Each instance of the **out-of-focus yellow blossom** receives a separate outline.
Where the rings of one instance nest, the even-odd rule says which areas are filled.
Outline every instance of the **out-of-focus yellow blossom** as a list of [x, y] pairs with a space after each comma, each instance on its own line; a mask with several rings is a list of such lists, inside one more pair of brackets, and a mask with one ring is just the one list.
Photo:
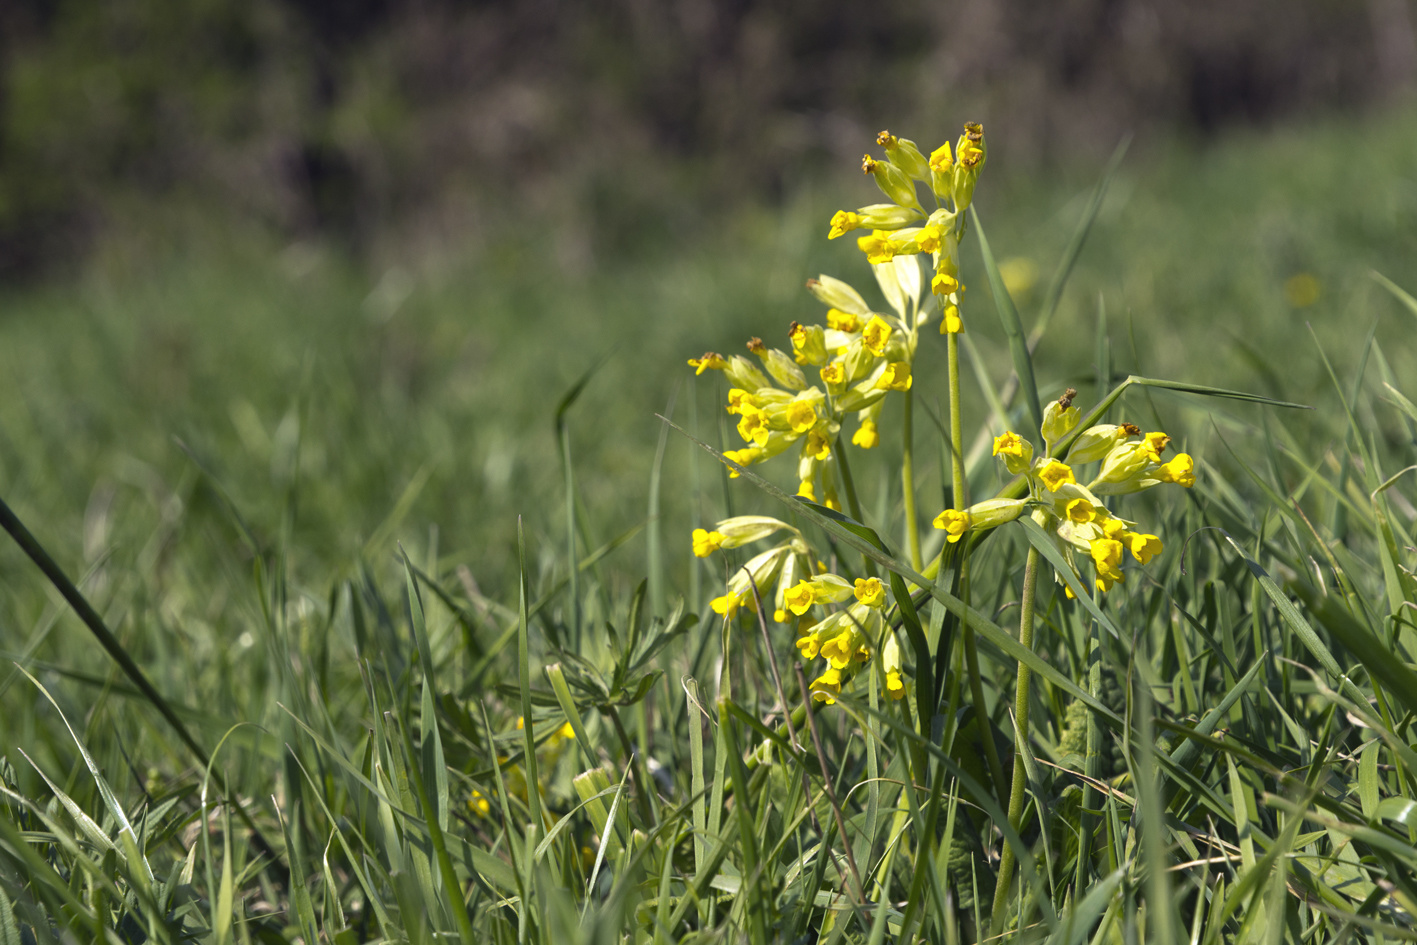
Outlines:
[[932, 292], [937, 295], [951, 295], [961, 290], [961, 284], [954, 274], [946, 272], [937, 272], [931, 283]]
[[825, 332], [820, 325], [804, 325], [794, 320], [789, 327], [789, 334], [797, 364], [823, 365], [829, 358], [825, 342]]
[[884, 602], [884, 587], [878, 578], [872, 577], [870, 578], [859, 578], [855, 580], [854, 595], [859, 602], [871, 607], [880, 607]]
[[1033, 456], [1033, 445], [1010, 430], [995, 438], [993, 444], [993, 455], [1002, 457], [1006, 468], [1012, 474], [1016, 475], [1026, 472], [1031, 465]]
[[830, 668], [811, 683], [809, 689], [814, 700], [830, 705], [835, 703], [835, 696], [840, 694], [842, 678], [841, 672], [835, 668]]
[[796, 495], [814, 503], [816, 500], [813, 480], [802, 480], [799, 485]]
[[725, 536], [717, 530], [709, 531], [702, 528], [695, 528], [692, 534], [692, 544], [693, 552], [696, 557], [706, 557], [710, 555], [721, 547]]
[[491, 808], [489, 800], [477, 789], [473, 789], [467, 803], [470, 812], [480, 818], [485, 818], [489, 817]]
[[878, 356], [883, 354], [885, 347], [893, 332], [891, 325], [878, 315], [873, 315], [864, 328], [862, 334], [862, 343]]
[[888, 363], [885, 369], [874, 385], [876, 389], [885, 390], [906, 391], [911, 389], [913, 382], [910, 363], [902, 361]]
[[1076, 479], [1072, 470], [1069, 466], [1055, 459], [1050, 459], [1038, 470], [1038, 478], [1051, 492], [1055, 492], [1066, 483], [1075, 483]]
[[1124, 581], [1120, 566], [1125, 551], [1121, 542], [1110, 538], [1098, 538], [1091, 543], [1090, 552], [1097, 571], [1097, 585], [1103, 592], [1110, 590], [1113, 584]]
[[828, 328], [848, 333], [855, 332], [860, 329], [861, 323], [859, 316], [833, 308], [829, 308], [826, 315]]
[[701, 375], [704, 371], [709, 369], [722, 370], [728, 365], [725, 359], [716, 353], [709, 352], [698, 358], [692, 358], [687, 361], [688, 365], [695, 368], [696, 375]]
[[852, 443], [864, 449], [873, 449], [879, 444], [880, 439], [876, 423], [871, 420], [863, 420], [857, 431], [853, 434]]
[[939, 334], [963, 333], [963, 324], [957, 304], [949, 303], [944, 306], [943, 315]]

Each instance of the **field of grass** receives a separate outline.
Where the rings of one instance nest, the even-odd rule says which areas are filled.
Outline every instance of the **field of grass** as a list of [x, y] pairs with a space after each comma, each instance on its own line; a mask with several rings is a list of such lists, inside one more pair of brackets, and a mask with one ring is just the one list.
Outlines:
[[[321, 245], [279, 245], [262, 233], [182, 221], [142, 240], [113, 241], [73, 278], [0, 293], [0, 495], [92, 606], [87, 625], [14, 541], [0, 545], [0, 945], [23, 941], [973, 941], [987, 935], [1001, 851], [1014, 844], [1021, 864], [997, 931], [1062, 942], [1417, 939], [1417, 694], [1414, 569], [1417, 310], [1371, 274], [1417, 294], [1417, 115], [1407, 111], [1128, 154], [1112, 179], [1078, 263], [1031, 359], [1043, 400], [1075, 386], [1083, 412], [1131, 373], [1314, 405], [1310, 412], [1133, 386], [1107, 418], [1165, 430], [1199, 462], [1195, 488], [1128, 500], [1125, 512], [1165, 537], [1166, 551], [1089, 609], [1040, 579], [1033, 658], [1015, 643], [1028, 533], [1009, 525], [978, 544], [965, 575], [948, 555], [935, 585], [906, 566], [900, 439], [852, 456], [864, 522], [887, 547], [738, 479], [654, 417], [662, 412], [715, 447], [737, 447], [715, 374], [694, 380], [684, 361], [709, 349], [735, 354], [753, 334], [786, 348], [787, 323], [822, 317], [802, 282], [824, 272], [866, 287], [873, 279], [851, 240], [824, 240], [831, 211], [879, 199], [852, 171], [786, 196], [783, 206], [710, 214], [574, 264], [530, 226], [429, 262], [365, 273]], [[901, 631], [912, 698], [891, 703], [870, 671], [834, 705], [804, 711], [791, 634], [742, 616], [726, 625], [707, 608], [731, 570], [689, 555], [689, 530], [745, 512], [789, 518], [839, 574], [898, 573], [891, 620]], [[1029, 332], [1102, 169], [1031, 176], [993, 153], [975, 204]], [[965, 429], [1001, 432], [988, 411], [1015, 363], [972, 232], [963, 246]], [[920, 524], [945, 507], [946, 342], [928, 326], [916, 362], [913, 457]], [[1029, 752], [1014, 753], [1019, 656], [1032, 667]], [[985, 452], [969, 476], [976, 500], [1008, 484]], [[1015, 831], [1005, 816], [1017, 756], [1029, 797]], [[791, 494], [793, 461], [755, 467]], [[1022, 398], [1008, 423], [1028, 434]], [[880, 426], [900, 428], [894, 400]]]

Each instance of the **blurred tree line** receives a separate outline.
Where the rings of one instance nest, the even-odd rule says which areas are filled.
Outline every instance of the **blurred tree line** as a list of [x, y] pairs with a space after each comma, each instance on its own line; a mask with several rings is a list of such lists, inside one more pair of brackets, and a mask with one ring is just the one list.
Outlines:
[[592, 249], [634, 239], [650, 216], [670, 231], [713, 208], [778, 195], [795, 175], [827, 161], [857, 160], [879, 125], [922, 136], [953, 133], [963, 118], [983, 120], [1009, 161], [1032, 165], [1109, 151], [1125, 131], [1206, 136], [1235, 123], [1262, 123], [1309, 110], [1364, 107], [1410, 89], [1417, 74], [1412, 0], [955, 0], [951, 2], [812, 0], [515, 0], [0, 0], [0, 279], [23, 278], [80, 255], [95, 235], [124, 226], [151, 205], [178, 200], [251, 219], [293, 236], [328, 234], [362, 253], [393, 243], [409, 248], [539, 226], [567, 264], [590, 263]]

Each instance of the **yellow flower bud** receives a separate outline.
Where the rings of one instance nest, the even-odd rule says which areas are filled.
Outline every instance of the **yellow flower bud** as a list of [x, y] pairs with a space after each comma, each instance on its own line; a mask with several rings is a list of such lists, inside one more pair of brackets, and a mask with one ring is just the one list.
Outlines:
[[1033, 455], [1033, 445], [1009, 430], [994, 439], [993, 448], [993, 455], [1002, 457], [1006, 467], [1010, 473], [1016, 475], [1026, 472], [1031, 466]]
[[878, 161], [865, 154], [862, 163], [863, 173], [873, 176], [882, 193], [894, 203], [903, 207], [920, 208], [913, 183], [905, 172], [888, 161]]
[[898, 138], [883, 130], [877, 137], [877, 144], [884, 149], [890, 160], [912, 178], [923, 181], [928, 180], [930, 169], [926, 160], [915, 143], [907, 139]]
[[848, 313], [863, 316], [870, 315], [870, 308], [858, 292], [846, 282], [828, 275], [822, 274], [816, 279], [807, 280], [806, 286], [811, 293], [829, 307]]
[[958, 306], [954, 304], [946, 304], [944, 307], [942, 320], [940, 328], [940, 334], [963, 333], [963, 325]]
[[913, 382], [913, 378], [911, 374], [911, 366], [908, 362], [898, 361], [887, 364], [874, 385], [876, 389], [884, 390], [907, 391], [911, 389]]
[[1068, 387], [1064, 394], [1056, 401], [1050, 402], [1045, 409], [1040, 432], [1050, 453], [1053, 444], [1058, 442], [1076, 426], [1080, 418], [1080, 412], [1072, 403], [1077, 391]]
[[794, 320], [789, 327], [789, 335], [793, 348], [795, 360], [799, 364], [822, 365], [829, 359], [825, 343], [825, 333], [821, 325], [804, 325]]
[[804, 480], [799, 483], [799, 488], [796, 495], [813, 502], [816, 501], [813, 482], [810, 480]]
[[754, 337], [747, 343], [747, 347], [760, 358], [769, 374], [782, 386], [795, 391], [803, 390], [808, 386], [804, 374], [792, 358], [779, 349], [769, 348], [758, 338]]
[[1139, 434], [1140, 430], [1132, 424], [1100, 424], [1087, 429], [1075, 440], [1067, 455], [1066, 460], [1070, 465], [1082, 465], [1102, 459], [1119, 443], [1126, 437]]

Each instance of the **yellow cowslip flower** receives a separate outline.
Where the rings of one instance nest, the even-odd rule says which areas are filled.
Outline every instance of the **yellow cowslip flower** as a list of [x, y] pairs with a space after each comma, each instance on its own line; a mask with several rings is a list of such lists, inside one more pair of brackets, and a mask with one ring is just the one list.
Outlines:
[[835, 668], [830, 668], [810, 684], [809, 689], [814, 700], [822, 702], [826, 705], [831, 705], [835, 703], [835, 696], [840, 694], [842, 679], [840, 671]]
[[762, 405], [752, 393], [738, 388], [731, 388], [728, 392], [728, 403], [725, 409], [729, 414], [736, 415], [741, 413], [744, 405], [758, 409]]
[[1092, 502], [1085, 498], [1080, 497], [1068, 501], [1065, 507], [1066, 517], [1071, 521], [1078, 524], [1085, 524], [1095, 521], [1099, 516], [1099, 509]]
[[[797, 530], [787, 523], [769, 516], [757, 515], [744, 515], [731, 517], [717, 522], [711, 534], [718, 536], [718, 546], [727, 549], [733, 549], [765, 538], [785, 528], [795, 534]], [[698, 538], [698, 529], [693, 537]]]
[[806, 325], [793, 321], [789, 327], [789, 337], [792, 343], [794, 356], [798, 364], [822, 365], [828, 358], [825, 341], [825, 332], [820, 325]]
[[905, 688], [901, 674], [901, 670], [889, 670], [886, 675], [887, 693], [892, 700], [899, 700], [906, 695]]
[[1055, 492], [1066, 483], [1075, 483], [1076, 479], [1071, 468], [1067, 465], [1055, 459], [1050, 459], [1039, 469], [1037, 474], [1039, 479], [1047, 488], [1051, 492]]
[[747, 595], [740, 592], [730, 591], [724, 595], [713, 599], [710, 603], [711, 608], [716, 614], [729, 618], [734, 616]]
[[828, 239], [834, 239], [862, 226], [860, 216], [856, 213], [849, 211], [837, 211], [831, 219]]
[[878, 315], [872, 315], [862, 333], [862, 342], [874, 355], [881, 356], [893, 331], [891, 325]]
[[860, 426], [853, 435], [852, 443], [864, 449], [872, 449], [879, 444], [880, 438], [876, 423], [871, 420], [867, 419], [862, 421]]
[[[740, 466], [749, 466], [763, 458], [764, 450], [756, 447], [750, 447], [745, 449], [724, 451], [723, 456]], [[739, 478], [739, 472], [735, 469], [730, 468], [729, 474], [731, 478]]]
[[962, 290], [962, 285], [954, 274], [938, 270], [931, 283], [932, 292], [937, 295], [950, 295]]
[[823, 382], [830, 386], [842, 385], [845, 381], [845, 375], [844, 368], [841, 362], [833, 362], [826, 365], [819, 370], [819, 374]]
[[833, 668], [839, 670], [846, 669], [855, 660], [858, 649], [862, 646], [864, 639], [858, 630], [848, 622], [838, 623], [841, 631], [821, 643], [819, 655], [828, 661]]
[[967, 168], [973, 168], [979, 165], [984, 159], [984, 151], [980, 148], [972, 144], [968, 144], [959, 151], [959, 162], [962, 167]]
[[954, 163], [952, 155], [950, 143], [947, 141], [929, 155], [928, 168], [937, 173], [947, 173], [951, 171]]
[[711, 352], [706, 352], [702, 357], [688, 359], [688, 365], [695, 368], [696, 375], [700, 375], [707, 369], [722, 370], [728, 366], [726, 361], [721, 355]]
[[1194, 466], [1192, 458], [1187, 453], [1179, 453], [1169, 462], [1160, 466], [1156, 471], [1156, 478], [1161, 482], [1178, 484], [1186, 488], [1193, 486], [1195, 481]]
[[815, 602], [815, 595], [812, 583], [805, 579], [785, 592], [783, 600], [784, 607], [798, 616], [804, 615]]
[[878, 230], [873, 230], [869, 236], [858, 237], [857, 241], [859, 249], [866, 254], [868, 262], [874, 265], [888, 262], [894, 258], [897, 253], [897, 245], [892, 242], [888, 231]]
[[811, 660], [817, 658], [820, 648], [820, 638], [816, 631], [812, 631], [796, 640], [795, 645], [804, 660]]
[[768, 412], [745, 402], [739, 407], [740, 420], [737, 425], [737, 430], [742, 438], [747, 442], [761, 445], [765, 442], [768, 435]]
[[1040, 432], [1049, 450], [1076, 426], [1080, 418], [1080, 411], [1072, 405], [1077, 392], [1074, 388], [1067, 388], [1065, 392], [1058, 400], [1050, 402], [1044, 411]]
[[692, 547], [695, 557], [707, 557], [722, 546], [726, 536], [716, 530], [710, 531], [702, 528], [695, 528], [692, 534]]
[[873, 578], [859, 578], [855, 580], [854, 595], [859, 602], [873, 608], [879, 608], [884, 603], [884, 589], [879, 579]]
[[911, 389], [913, 382], [910, 363], [903, 361], [889, 362], [874, 385], [875, 389], [901, 391], [907, 391]]
[[829, 308], [827, 312], [827, 327], [847, 333], [858, 331], [861, 323], [857, 315], [834, 308]]
[[970, 527], [969, 512], [953, 509], [945, 509], [933, 521], [933, 527], [948, 532], [948, 543], [956, 543]]
[[1143, 450], [1152, 463], [1161, 463], [1160, 455], [1170, 441], [1170, 437], [1162, 432], [1152, 432], [1146, 434], [1141, 445]]
[[1161, 553], [1163, 549], [1162, 543], [1157, 535], [1129, 532], [1124, 536], [1128, 546], [1133, 555], [1141, 564], [1146, 565], [1153, 558]]
[[963, 333], [963, 325], [958, 306], [953, 304], [947, 304], [944, 308], [940, 330], [940, 334]]
[[803, 455], [819, 461], [826, 460], [830, 455], [830, 439], [819, 429], [813, 429], [809, 433], [802, 450]]
[[1114, 583], [1121, 583], [1124, 579], [1120, 566], [1125, 551], [1121, 542], [1110, 538], [1099, 538], [1090, 543], [1090, 553], [1097, 570], [1097, 586], [1103, 591], [1109, 591]]
[[1032, 463], [1033, 445], [1010, 430], [993, 439], [993, 456], [1002, 457], [1007, 470], [1012, 474], [1016, 475], [1026, 472]]
[[798, 434], [806, 433], [817, 425], [819, 419], [813, 400], [795, 400], [787, 406], [785, 419], [791, 431]]
[[921, 227], [914, 240], [921, 252], [934, 253], [939, 251], [945, 236], [945, 229], [938, 224], [931, 223]]
[[469, 811], [479, 818], [489, 818], [491, 809], [489, 800], [477, 789], [473, 789], [467, 803]]

